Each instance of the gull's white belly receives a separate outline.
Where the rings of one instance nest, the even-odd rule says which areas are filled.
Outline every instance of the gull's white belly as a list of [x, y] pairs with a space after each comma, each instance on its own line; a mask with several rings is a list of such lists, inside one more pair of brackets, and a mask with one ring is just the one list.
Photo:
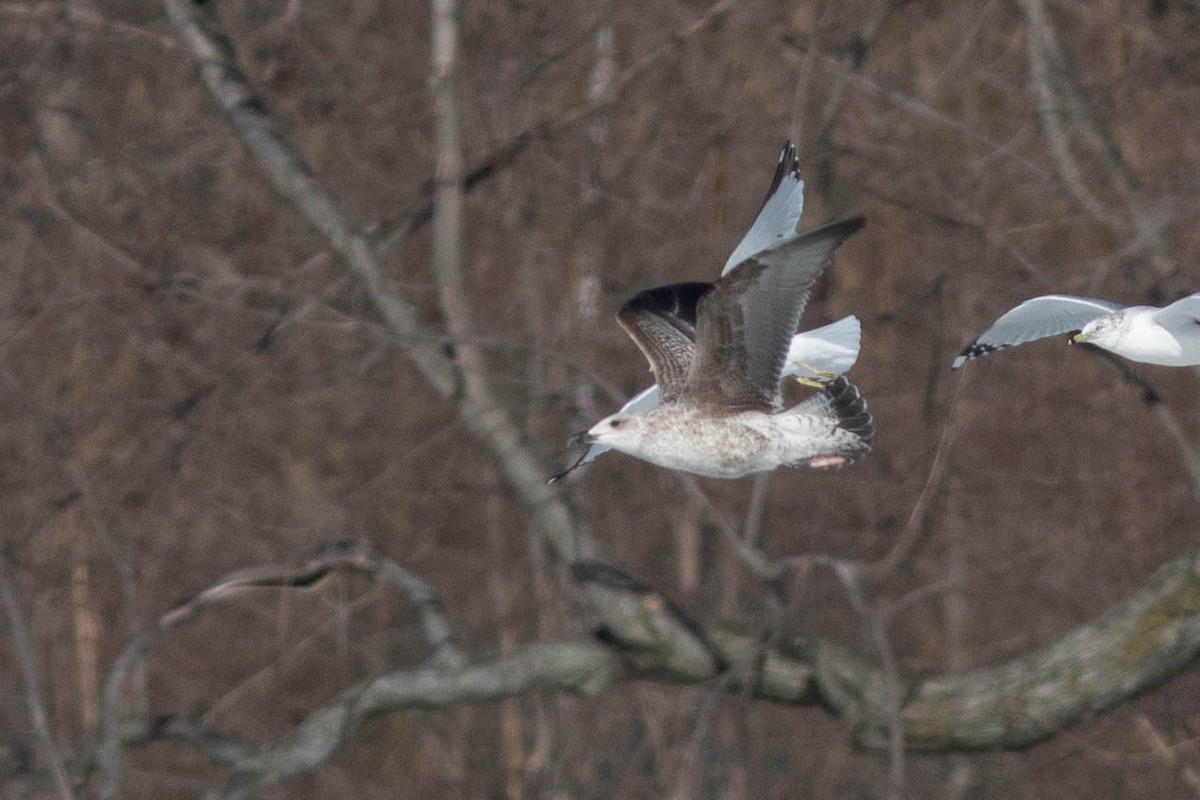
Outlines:
[[689, 415], [658, 415], [653, 434], [644, 437], [639, 447], [627, 449], [628, 453], [661, 466], [716, 478], [734, 478], [783, 466], [797, 464], [817, 455], [836, 452], [836, 426], [831, 419], [807, 414], [768, 414], [761, 412], [745, 412], [725, 417], [704, 417]]

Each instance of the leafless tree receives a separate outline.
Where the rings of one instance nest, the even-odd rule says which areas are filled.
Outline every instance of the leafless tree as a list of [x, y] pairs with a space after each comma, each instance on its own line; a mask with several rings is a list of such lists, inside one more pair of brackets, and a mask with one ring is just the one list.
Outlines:
[[[1, 354], [8, 462], [0, 594], [12, 645], [0, 659], [13, 699], [0, 704], [12, 797], [445, 795], [936, 796], [1199, 794], [1192, 665], [1200, 644], [1195, 374], [1137, 369], [1064, 348], [999, 355], [950, 377], [953, 351], [1017, 299], [1055, 289], [1152, 302], [1194, 290], [1195, 140], [1197, 35], [1186, 12], [1161, 2], [1138, 14], [1071, 2], [939, 8], [910, 4], [599, 4], [312, 4], [163, 0], [162, 4], [11, 3], [0, 10], [7, 48], [0, 85], [19, 111], [2, 120], [8, 157]], [[881, 431], [872, 460], [835, 474], [791, 473], [739, 484], [700, 481], [611, 456], [565, 483], [548, 487], [567, 433], [645, 382], [636, 357], [607, 313], [639, 287], [710, 275], [753, 209], [780, 140], [798, 137], [808, 179], [807, 225], [853, 209], [872, 220], [818, 290], [810, 317], [859, 313], [867, 336], [856, 375]]]

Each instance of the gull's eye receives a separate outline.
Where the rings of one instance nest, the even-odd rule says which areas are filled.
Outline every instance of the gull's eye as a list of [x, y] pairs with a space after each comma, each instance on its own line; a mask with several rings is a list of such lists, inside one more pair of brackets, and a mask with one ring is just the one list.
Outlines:
[[615, 419], [610, 422], [610, 426], [615, 429], [620, 427], [622, 422], [620, 419]]

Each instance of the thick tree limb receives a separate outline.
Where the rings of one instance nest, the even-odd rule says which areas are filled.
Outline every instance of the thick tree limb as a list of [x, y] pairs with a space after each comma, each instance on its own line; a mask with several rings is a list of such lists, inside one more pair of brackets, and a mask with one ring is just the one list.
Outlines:
[[900, 738], [906, 751], [946, 752], [1026, 747], [1109, 708], [1179, 671], [1200, 652], [1200, 549], [1160, 568], [1132, 597], [1040, 649], [992, 667], [927, 676], [902, 675], [895, 665], [880, 666], [832, 643], [818, 642], [803, 646], [764, 640], [761, 630], [740, 631], [693, 621], [666, 597], [609, 566], [595, 562], [578, 562], [571, 571], [589, 600], [603, 612], [598, 644], [564, 642], [528, 645], [496, 660], [471, 664], [430, 660], [425, 667], [397, 671], [351, 687], [311, 714], [290, 734], [258, 751], [225, 739], [217, 733], [114, 721], [121, 677], [151, 643], [207, 606], [257, 588], [310, 586], [339, 567], [379, 572], [388, 562], [372, 562], [368, 548], [343, 544], [296, 565], [271, 565], [236, 571], [169, 612], [118, 658], [107, 685], [103, 722], [112, 728], [97, 757], [104, 797], [118, 768], [110, 749], [151, 735], [191, 743], [215, 762], [233, 767], [225, 796], [241, 798], [269, 784], [313, 770], [354, 735], [361, 720], [410, 708], [435, 708], [497, 700], [537, 691], [598, 694], [627, 679], [702, 685], [720, 677], [720, 688], [782, 705], [823, 707], [845, 720], [854, 740], [865, 748], [894, 751]]
[[[1158, 570], [1136, 593], [1090, 622], [1067, 633], [1041, 649], [998, 666], [930, 677], [912, 684], [902, 711], [907, 748], [941, 752], [969, 749], [1025, 747], [1130, 698], [1138, 692], [1178, 672], [1200, 652], [1200, 554], [1199, 550], [1178, 558]], [[886, 689], [877, 676], [862, 673], [851, 662], [848, 676], [840, 674], [846, 667], [838, 660], [828, 665], [817, 664], [819, 689], [833, 707], [855, 723], [855, 738], [868, 747], [883, 747], [887, 741]]]
[[339, 694], [331, 703], [309, 715], [287, 738], [243, 763], [232, 777], [222, 796], [228, 799], [248, 797], [263, 786], [311, 770], [325, 761], [356, 729], [363, 719], [380, 713], [413, 708], [430, 709], [492, 701], [536, 691], [565, 692], [594, 695], [610, 687], [617, 678], [620, 665], [607, 648], [593, 644], [533, 644], [494, 661], [450, 670], [431, 668], [396, 672], [352, 687]]
[[[527, 646], [506, 657], [461, 668], [400, 671], [353, 687], [310, 715], [293, 733], [241, 764], [225, 795], [239, 798], [263, 786], [317, 768], [368, 716], [410, 708], [435, 708], [500, 699], [534, 691], [599, 693], [626, 679], [647, 679], [697, 685], [720, 677], [726, 690], [781, 704], [801, 706], [821, 705], [845, 719], [857, 743], [870, 749], [895, 749], [898, 723], [906, 750], [935, 752], [1024, 748], [1116, 704], [1177, 671], [1200, 651], [1200, 550], [1163, 567], [1134, 596], [1043, 648], [995, 667], [924, 677], [906, 676], [897, 709], [896, 671], [878, 667], [834, 644], [820, 643], [798, 649], [785, 643], [764, 643], [760, 634], [717, 628], [706, 631], [663, 596], [606, 565], [592, 563], [578, 564], [573, 572], [589, 594], [608, 593], [598, 600], [608, 609], [619, 608], [630, 621], [619, 629], [602, 628], [600, 638], [611, 646], [562, 643]], [[620, 639], [621, 632], [635, 632], [634, 640]]]

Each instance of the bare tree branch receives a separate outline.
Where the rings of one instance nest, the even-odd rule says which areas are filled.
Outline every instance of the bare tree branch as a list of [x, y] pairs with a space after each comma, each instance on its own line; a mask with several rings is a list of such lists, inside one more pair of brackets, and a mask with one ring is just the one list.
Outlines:
[[1027, 39], [1030, 67], [1030, 77], [1040, 119], [1060, 176], [1068, 190], [1078, 203], [1096, 219], [1119, 230], [1124, 228], [1124, 220], [1115, 214], [1089, 190], [1083, 177], [1081, 168], [1072, 150], [1066, 129], [1063, 125], [1063, 115], [1053, 88], [1049, 52], [1054, 46], [1051, 40], [1052, 35], [1045, 17], [1045, 10], [1041, 0], [1018, 0], [1029, 27]]
[[[717, 0], [702, 13], [670, 34], [660, 45], [649, 51], [615, 77], [605, 76], [602, 93], [594, 94], [595, 84], [589, 88], [589, 97], [583, 101], [566, 107], [551, 116], [539, 120], [495, 149], [469, 170], [463, 170], [462, 189], [468, 191], [510, 165], [536, 141], [550, 140], [579, 123], [610, 109], [624, 90], [665, 56], [677, 50], [693, 37], [725, 17], [736, 4], [730, 0]], [[401, 225], [389, 224], [381, 227], [379, 238], [385, 245], [399, 235], [415, 233], [431, 221], [434, 215], [434, 205], [430, 203], [421, 207], [409, 216], [407, 223]], [[427, 196], [436, 189], [437, 176], [421, 185], [421, 196]]]
[[432, 663], [456, 668], [464, 660], [450, 640], [449, 626], [442, 614], [440, 604], [423, 581], [399, 565], [383, 557], [367, 546], [357, 543], [339, 543], [321, 549], [309, 557], [292, 564], [269, 564], [242, 569], [229, 574], [164, 614], [130, 641], [114, 662], [105, 683], [100, 720], [100, 737], [96, 759], [102, 797], [115, 797], [119, 783], [123, 737], [121, 729], [121, 705], [124, 686], [133, 668], [152, 645], [177, 626], [194, 618], [207, 606], [237, 598], [249, 591], [267, 588], [295, 588], [315, 585], [336, 570], [350, 569], [375, 575], [400, 588], [408, 595], [433, 650]]
[[134, 747], [159, 742], [172, 742], [189, 745], [215, 765], [233, 767], [254, 756], [254, 751], [242, 743], [189, 717], [178, 715], [167, 715], [154, 717], [126, 717], [119, 722], [118, 736], [124, 745]]
[[54, 784], [60, 798], [67, 800], [73, 797], [71, 785], [47, 718], [39, 687], [39, 676], [34, 654], [31, 648], [21, 613], [8, 574], [7, 556], [0, 547], [0, 602], [8, 618], [13, 646], [20, 668], [24, 684], [26, 706], [33, 729], [42, 745], [44, 756], [54, 777]]
[[431, 0], [431, 85], [435, 122], [435, 183], [432, 266], [446, 323], [456, 346], [455, 364], [463, 391], [476, 403], [492, 405], [480, 353], [471, 342], [469, 307], [462, 271], [463, 204], [461, 135], [459, 127], [458, 92], [458, 49], [457, 10], [455, 0]]
[[[1148, 254], [1157, 274], [1161, 277], [1171, 273], [1174, 259], [1162, 234], [1166, 219], [1147, 211], [1125, 163], [1111, 138], [1100, 129], [1067, 73], [1067, 66], [1042, 0], [1017, 0], [1026, 21], [1031, 82], [1045, 134], [1055, 158], [1055, 165], [1069, 192], [1086, 211], [1119, 234], [1132, 238], [1135, 248]], [[1124, 204], [1123, 213], [1112, 210], [1088, 188], [1080, 165], [1071, 149], [1070, 133], [1082, 138], [1105, 168], [1105, 176]], [[1063, 123], [1069, 114], [1070, 134]]]
[[[1038, 650], [997, 666], [931, 677], [911, 686], [903, 710], [906, 744], [909, 749], [942, 751], [963, 749], [1023, 747], [1053, 735], [1061, 729], [1115, 705], [1181, 669], [1200, 652], [1200, 553], [1198, 549], [1163, 566], [1133, 595], [1090, 622], [1077, 628]], [[850, 720], [857, 720], [856, 739], [871, 747], [887, 745], [887, 693], [877, 677], [865, 681], [861, 675], [849, 682], [855, 689], [843, 695], [828, 692], [843, 684], [834, 675], [820, 674], [823, 695]]]
[[[943, 112], [907, 94], [890, 88], [869, 76], [859, 74], [853, 65], [847, 66], [842, 60], [818, 51], [815, 62], [826, 73], [839, 79], [844, 79], [851, 85], [870, 95], [881, 98], [906, 113], [914, 119], [926, 121], [935, 127], [955, 131], [966, 139], [986, 147], [991, 153], [1003, 157], [1005, 161], [1021, 167], [1028, 173], [1039, 178], [1049, 178], [1054, 174], [1042, 164], [1020, 154], [1004, 143], [992, 137], [975, 127]], [[812, 41], [805, 41], [798, 37], [792, 46], [798, 53], [805, 54], [817, 45]]]
[[349, 688], [324, 707], [313, 712], [284, 740], [242, 763], [221, 796], [230, 799], [247, 797], [266, 785], [315, 769], [354, 733], [361, 721], [372, 715], [409, 708], [433, 709], [451, 706], [494, 701], [534, 691], [553, 691], [596, 695], [611, 686], [619, 672], [618, 664], [608, 649], [596, 644], [532, 644], [493, 661], [450, 670], [431, 668], [395, 672]]
[[434, 345], [422, 340], [414, 308], [385, 292], [377, 262], [369, 242], [350, 222], [337, 203], [314, 178], [311, 170], [301, 157], [283, 141], [263, 108], [262, 100], [253, 92], [238, 64], [232, 46], [216, 27], [216, 21], [209, 6], [180, 0], [165, 0], [165, 7], [172, 22], [197, 63], [200, 77], [226, 116], [230, 126], [263, 169], [275, 190], [293, 204], [303, 217], [327, 239], [359, 279], [391, 329], [406, 342], [413, 358], [428, 380], [443, 394], [450, 393], [452, 386], [447, 364]]
[[878, 654], [888, 694], [887, 749], [889, 759], [888, 800], [902, 800], [905, 792], [905, 735], [902, 715], [904, 704], [903, 686], [897, 661], [888, 637], [883, 618], [863, 588], [861, 570], [856, 563], [840, 562], [833, 567], [847, 592], [856, 611], [865, 621]]
[[431, 385], [444, 397], [458, 400], [459, 417], [478, 441], [487, 448], [500, 471], [526, 507], [542, 539], [567, 560], [595, 553], [597, 545], [558, 492], [544, 485], [545, 470], [537, 464], [521, 440], [516, 426], [502, 408], [482, 401], [487, 398], [456, 397], [451, 359], [420, 328], [413, 306], [385, 290], [372, 247], [313, 176], [309, 167], [275, 130], [260, 98], [253, 92], [227, 39], [221, 34], [209, 6], [178, 0], [164, 0], [170, 17], [198, 65], [201, 78], [225, 114], [231, 128], [267, 174], [274, 189], [325, 237], [350, 267], [393, 332], [405, 342], [414, 361]]
[[[629, 677], [679, 683], [704, 683], [720, 676], [727, 692], [747, 692], [759, 699], [789, 705], [823, 705], [846, 721], [859, 745], [896, 752], [898, 737], [906, 750], [937, 752], [1026, 747], [1120, 702], [1180, 669], [1200, 651], [1200, 550], [1165, 565], [1133, 596], [1039, 650], [993, 667], [921, 677], [900, 675], [897, 665], [878, 667], [833, 644], [821, 641], [799, 649], [784, 643], [764, 644], [760, 632], [739, 632], [724, 628], [704, 629], [660, 594], [610, 567], [593, 562], [576, 565], [576, 577], [600, 607], [621, 607], [625, 625], [601, 629], [598, 636], [614, 648], [625, 668], [617, 669], [612, 650], [591, 645], [532, 645], [495, 661], [450, 671], [426, 669], [396, 673], [348, 690], [328, 706], [313, 713], [296, 731], [243, 766], [234, 787], [258, 786], [312, 769], [350, 735], [364, 716], [410, 707], [426, 708], [496, 699], [534, 690], [599, 692]], [[885, 641], [879, 647], [887, 661]]]
[[[898, 666], [880, 668], [834, 645], [819, 642], [805, 648], [764, 641], [760, 630], [745, 632], [698, 624], [653, 590], [604, 565], [582, 559], [599, 548], [558, 493], [543, 486], [543, 473], [521, 440], [512, 418], [493, 401], [471, 341], [460, 251], [462, 174], [461, 146], [439, 134], [439, 151], [458, 160], [438, 172], [439, 255], [435, 264], [449, 336], [439, 338], [420, 329], [412, 306], [385, 291], [369, 242], [314, 180], [304, 163], [276, 133], [205, 6], [164, 0], [208, 87], [238, 136], [271, 178], [273, 186], [327, 237], [359, 278], [391, 330], [407, 343], [426, 380], [454, 406], [464, 425], [488, 451], [502, 476], [527, 508], [539, 538], [574, 566], [576, 581], [598, 615], [600, 637], [607, 645], [560, 643], [528, 646], [500, 659], [466, 666], [454, 657], [359, 684], [314, 713], [284, 739], [241, 761], [226, 791], [232, 797], [316, 767], [353, 734], [364, 717], [399, 709], [487, 701], [538, 690], [598, 692], [627, 677], [696, 684], [720, 677], [722, 686], [773, 702], [800, 705], [822, 704], [847, 720], [857, 741], [868, 747], [895, 749], [899, 729], [905, 748], [941, 751], [985, 747], [1023, 747], [1114, 704], [1180, 668], [1200, 650], [1200, 557], [1194, 553], [1165, 566], [1128, 600], [1042, 649], [995, 667], [928, 677], [898, 676]], [[882, 93], [912, 113], [1002, 149], [984, 135], [857, 75], [850, 83]], [[169, 611], [149, 640], [130, 643], [136, 659], [161, 632], [197, 611]], [[128, 669], [127, 649], [112, 670], [119, 683], [106, 696], [106, 718], [115, 718], [121, 668]], [[250, 575], [245, 585], [299, 585], [297, 577]], [[722, 0], [683, 32], [688, 35], [733, 6]], [[653, 50], [618, 78], [617, 90], [658, 56]], [[749, 561], [774, 576], [789, 565], [758, 555]], [[558, 125], [582, 118], [596, 106], [586, 102], [555, 119]], [[821, 63], [830, 72], [845, 72], [845, 65]], [[1037, 163], [1020, 161], [1026, 168], [1047, 174]], [[453, 343], [452, 354], [433, 342]], [[210, 600], [234, 595], [215, 591]]]
[[868, 621], [883, 663], [880, 667], [828, 641], [801, 646], [764, 638], [760, 630], [742, 631], [697, 623], [664, 595], [599, 562], [578, 562], [571, 571], [594, 607], [603, 610], [597, 644], [560, 643], [528, 645], [493, 661], [470, 664], [444, 662], [391, 673], [345, 690], [276, 743], [254, 752], [213, 732], [190, 732], [179, 726], [154, 730], [152, 723], [116, 719], [122, 676], [153, 641], [208, 606], [258, 588], [311, 586], [335, 569], [350, 568], [381, 574], [390, 569], [364, 546], [340, 545], [295, 565], [268, 565], [233, 572], [163, 616], [120, 655], [109, 676], [102, 719], [106, 731], [96, 758], [103, 796], [114, 797], [121, 743], [155, 735], [193, 744], [215, 762], [234, 766], [225, 796], [242, 798], [266, 785], [314, 769], [354, 734], [360, 721], [370, 716], [410, 708], [433, 708], [503, 699], [534, 691], [601, 693], [622, 680], [639, 679], [699, 685], [720, 678], [720, 689], [786, 705], [822, 705], [845, 720], [859, 745], [893, 754], [893, 796], [903, 780], [902, 750], [938, 752], [1025, 747], [1117, 704], [1181, 669], [1200, 649], [1200, 549], [1162, 567], [1132, 597], [1038, 650], [993, 667], [925, 676], [902, 676], [889, 648], [879, 616], [870, 609], [856, 576], [839, 571], [859, 611]]

